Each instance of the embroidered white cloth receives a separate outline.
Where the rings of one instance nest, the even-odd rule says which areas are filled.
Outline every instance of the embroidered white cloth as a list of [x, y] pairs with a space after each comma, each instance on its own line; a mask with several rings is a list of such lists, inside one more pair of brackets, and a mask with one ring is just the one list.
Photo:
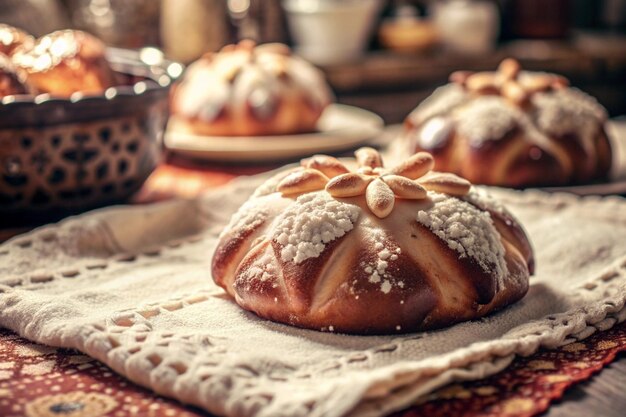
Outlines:
[[555, 347], [606, 329], [626, 318], [626, 201], [618, 198], [585, 198], [529, 192], [493, 191], [525, 225], [536, 251], [537, 272], [527, 296], [512, 307], [482, 320], [463, 323], [440, 331], [387, 337], [359, 337], [303, 330], [262, 320], [238, 307], [211, 280], [209, 269], [212, 251], [221, 228], [263, 178], [253, 177], [236, 181], [197, 200], [169, 202], [148, 206], [109, 208], [79, 216], [18, 237], [0, 246], [0, 324], [34, 341], [50, 345], [75, 348], [102, 361], [127, 378], [160, 393], [220, 415], [233, 416], [378, 416], [406, 407], [421, 396], [452, 380], [481, 378], [508, 366], [515, 354], [529, 355], [542, 346]]

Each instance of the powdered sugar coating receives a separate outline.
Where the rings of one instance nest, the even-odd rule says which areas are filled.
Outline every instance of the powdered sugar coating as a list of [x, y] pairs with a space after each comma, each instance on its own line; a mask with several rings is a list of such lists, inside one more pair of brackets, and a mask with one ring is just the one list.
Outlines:
[[[409, 120], [417, 126], [437, 117], [450, 118], [460, 134], [468, 138], [472, 146], [481, 146], [485, 141], [501, 139], [516, 127], [523, 129], [532, 142], [540, 144], [550, 140], [549, 136], [560, 136], [573, 133], [584, 143], [590, 141], [607, 118], [606, 110], [591, 96], [575, 88], [569, 88], [552, 91], [535, 93], [531, 97], [531, 110], [522, 109], [498, 95], [472, 96], [459, 85], [452, 83], [439, 88], [409, 115]], [[539, 73], [523, 72], [519, 78], [535, 76]]]
[[278, 83], [269, 81], [267, 72], [262, 67], [258, 66], [246, 65], [239, 72], [237, 82], [233, 84], [232, 97], [246, 97], [253, 113], [261, 120], [265, 120], [271, 116], [277, 105], [280, 92], [280, 86]]
[[195, 85], [207, 86], [204, 88], [188, 88], [184, 84], [180, 86], [191, 93], [185, 95], [185, 100], [179, 100], [179, 109], [182, 114], [190, 118], [197, 117], [204, 120], [214, 120], [224, 108], [230, 97], [230, 87], [227, 81], [220, 78], [215, 73], [204, 70], [204, 63], [200, 64], [193, 64], [189, 67], [187, 78], [193, 77]]
[[326, 192], [317, 192], [301, 195], [276, 221], [272, 239], [282, 246], [281, 259], [285, 262], [300, 263], [309, 258], [317, 257], [324, 251], [326, 244], [341, 237], [351, 230], [359, 217], [361, 210], [358, 206], [341, 202], [334, 199]]
[[490, 194], [487, 191], [484, 187], [472, 186], [469, 193], [462, 199], [476, 206], [482, 210], [488, 210], [499, 214], [503, 216], [508, 217], [512, 215], [509, 212], [500, 201], [496, 199]]
[[409, 119], [416, 124], [420, 124], [429, 119], [434, 117], [448, 114], [453, 109], [465, 102], [471, 97], [466, 93], [462, 87], [456, 84], [448, 84], [438, 88], [427, 98], [409, 115]]
[[505, 250], [500, 240], [500, 235], [496, 229], [489, 213], [480, 210], [474, 206], [460, 199], [437, 193], [429, 192], [429, 196], [433, 204], [430, 208], [419, 210], [416, 217], [417, 221], [427, 227], [437, 236], [445, 242], [452, 249], [459, 253], [460, 258], [471, 257], [485, 272], [494, 274], [500, 283], [508, 273], [504, 257]]
[[368, 282], [372, 284], [378, 284], [381, 292], [387, 294], [396, 286], [402, 288], [404, 287], [404, 283], [398, 280], [388, 272], [390, 265], [398, 259], [398, 255], [402, 252], [400, 248], [394, 245], [389, 238], [381, 231], [372, 231], [371, 237], [375, 242], [373, 246], [376, 252], [377, 258], [374, 262], [370, 263], [362, 262], [361, 265], [368, 276]]
[[458, 118], [457, 126], [459, 133], [468, 138], [470, 144], [475, 147], [480, 147], [485, 141], [502, 139], [517, 126], [524, 115], [520, 110], [511, 106], [502, 98], [498, 96], [485, 96], [477, 98], [468, 104], [463, 108], [464, 114]]
[[560, 136], [567, 134], [575, 133], [584, 140], [596, 134], [598, 129], [598, 125], [604, 122], [607, 117], [606, 111], [594, 98], [575, 88], [572, 88], [549, 93], [541, 93], [534, 96], [532, 101], [537, 110], [536, 122], [539, 128], [551, 135]]
[[223, 230], [220, 235], [221, 239], [228, 230], [246, 231], [255, 229], [265, 222], [270, 214], [268, 209], [257, 204], [257, 202], [253, 200], [246, 201], [232, 217], [228, 225]]
[[251, 267], [243, 269], [239, 278], [244, 285], [248, 285], [252, 282], [256, 281], [267, 282], [271, 282], [272, 288], [276, 288], [278, 285], [277, 279], [279, 274], [275, 265], [273, 255], [271, 252], [265, 252], [258, 260], [249, 266]]

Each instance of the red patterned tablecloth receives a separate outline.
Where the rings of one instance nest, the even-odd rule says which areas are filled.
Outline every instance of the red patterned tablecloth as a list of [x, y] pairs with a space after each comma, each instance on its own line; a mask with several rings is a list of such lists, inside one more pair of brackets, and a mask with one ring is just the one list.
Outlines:
[[[0, 330], [0, 417], [98, 417], [102, 416], [121, 417], [141, 416], [160, 417], [196, 417], [209, 414], [156, 395], [129, 382], [95, 360], [72, 350], [51, 348], [34, 344], [5, 330]], [[428, 417], [483, 416], [529, 417], [545, 411], [553, 400], [560, 398], [568, 387], [587, 378], [613, 360], [620, 351], [626, 350], [626, 324], [621, 324], [610, 330], [553, 351], [543, 350], [527, 358], [517, 358], [509, 368], [487, 379], [448, 386], [430, 395], [423, 403], [398, 413], [393, 417]]]
[[[90, 417], [169, 416], [186, 417], [207, 416], [207, 413], [158, 396], [124, 379], [102, 364], [75, 351], [47, 347], [34, 344], [6, 330], [0, 330], [0, 417]], [[554, 400], [560, 398], [568, 387], [586, 379], [612, 361], [619, 352], [626, 350], [626, 322], [610, 330], [553, 351], [543, 350], [527, 358], [517, 358], [511, 366], [502, 372], [483, 380], [452, 385], [435, 392], [418, 405], [394, 415], [395, 417], [442, 416], [493, 416], [524, 417], [533, 416], [546, 410]], [[174, 195], [193, 196], [202, 190], [224, 184], [238, 175], [253, 174], [273, 167], [254, 168], [217, 166], [208, 168], [189, 162], [181, 164], [171, 160], [153, 174], [135, 200], [139, 203], [169, 198]]]

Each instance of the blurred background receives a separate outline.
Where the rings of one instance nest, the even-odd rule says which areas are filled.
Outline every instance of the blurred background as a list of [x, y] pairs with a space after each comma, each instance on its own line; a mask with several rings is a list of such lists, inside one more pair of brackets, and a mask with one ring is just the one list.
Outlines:
[[168, 58], [188, 63], [202, 55], [243, 38], [249, 38], [262, 42], [280, 41], [292, 45], [296, 51], [323, 69], [340, 102], [375, 111], [388, 123], [398, 123], [423, 99], [447, 80], [448, 74], [460, 68], [471, 70], [492, 70], [504, 57], [515, 56], [529, 70], [551, 71], [565, 75], [576, 86], [596, 97], [614, 117], [626, 113], [626, 0], [0, 0], [0, 21], [21, 27], [38, 36], [56, 29], [71, 27], [84, 29], [98, 36], [110, 45], [131, 48], [153, 45], [162, 48]]

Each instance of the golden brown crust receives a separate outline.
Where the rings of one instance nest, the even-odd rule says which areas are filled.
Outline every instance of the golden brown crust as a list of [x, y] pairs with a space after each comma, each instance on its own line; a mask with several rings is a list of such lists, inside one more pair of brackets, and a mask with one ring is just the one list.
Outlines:
[[[526, 293], [528, 286], [528, 264], [524, 253], [529, 247], [526, 238], [522, 238], [502, 222], [497, 223], [498, 230], [510, 230], [502, 238], [509, 277], [505, 288], [497, 288], [496, 280], [468, 258], [462, 258], [429, 230], [415, 221], [408, 221], [402, 226], [394, 226], [395, 236], [384, 245], [405, 248], [389, 270], [397, 282], [404, 282], [403, 288], [393, 284], [388, 293], [381, 292], [379, 282], [373, 283], [363, 264], [374, 264], [378, 258], [374, 242], [368, 238], [368, 227], [355, 230], [328, 245], [321, 255], [298, 264], [281, 260], [279, 245], [268, 236], [261, 237], [267, 225], [260, 225], [244, 239], [236, 230], [234, 235], [227, 234], [222, 238], [213, 258], [213, 277], [242, 307], [271, 320], [317, 330], [330, 330], [349, 333], [370, 334], [422, 331], [484, 316], [518, 300]], [[271, 276], [250, 275], [253, 269], [265, 266]], [[233, 265], [237, 265], [231, 284], [227, 278]]]
[[76, 92], [81, 92], [87, 94], [98, 94], [116, 84], [115, 75], [105, 57], [105, 46], [100, 40], [82, 31], [68, 30], [60, 30], [37, 39], [33, 47], [29, 48], [22, 46], [16, 49], [13, 56], [14, 63], [26, 73], [28, 82], [40, 93], [47, 93], [58, 96], [67, 97]]

